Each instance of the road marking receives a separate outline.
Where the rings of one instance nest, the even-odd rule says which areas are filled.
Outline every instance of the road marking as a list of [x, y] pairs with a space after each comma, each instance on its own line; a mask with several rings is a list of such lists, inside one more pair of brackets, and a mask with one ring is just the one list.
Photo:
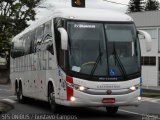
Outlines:
[[149, 102], [156, 103], [160, 104], [160, 99], [150, 98], [144, 97], [143, 96], [141, 101], [145, 101]]
[[0, 89], [0, 91], [5, 91], [10, 92], [12, 90], [6, 89]]
[[134, 112], [124, 110], [120, 109], [118, 110], [120, 111], [125, 112], [138, 115], [142, 115], [142, 114]]
[[7, 98], [5, 99], [10, 98], [17, 98], [17, 96], [3, 96], [5, 97], [0, 97], [0, 99], [4, 99]]
[[9, 96], [7, 97], [13, 98], [17, 98], [17, 96]]
[[147, 115], [147, 117], [153, 118], [154, 117], [155, 119], [156, 120], [160, 120], [160, 118], [155, 117], [153, 115], [145, 114], [138, 113], [125, 110], [121, 109], [119, 109], [119, 111], [128, 113], [138, 115], [146, 117], [144, 116]]
[[16, 103], [14, 100], [10, 99], [3, 99], [1, 100], [6, 101], [13, 104]]

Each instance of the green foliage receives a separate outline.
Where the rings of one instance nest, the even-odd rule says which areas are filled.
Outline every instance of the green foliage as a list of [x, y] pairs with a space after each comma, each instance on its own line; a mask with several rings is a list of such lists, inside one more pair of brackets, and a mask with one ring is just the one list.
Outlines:
[[146, 11], [155, 10], [159, 10], [160, 3], [156, 0], [148, 0], [146, 3], [145, 9]]
[[0, 0], [0, 52], [1, 50], [1, 49], [8, 46], [9, 48], [10, 44], [10, 41], [12, 37], [19, 33], [23, 30], [28, 26], [27, 21], [31, 20], [35, 20], [35, 16], [36, 14], [34, 8], [39, 4], [40, 0]]
[[146, 11], [155, 10], [159, 10], [160, 4], [157, 0], [147, 0], [146, 4], [144, 1], [145, 0], [130, 0], [128, 10], [128, 12], [137, 12]]
[[140, 12], [144, 10], [144, 0], [130, 0], [128, 10], [128, 12]]

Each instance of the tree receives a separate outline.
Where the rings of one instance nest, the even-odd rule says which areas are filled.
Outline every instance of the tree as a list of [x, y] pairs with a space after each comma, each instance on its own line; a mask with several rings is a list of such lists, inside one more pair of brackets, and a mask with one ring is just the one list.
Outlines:
[[37, 5], [39, 5], [41, 0], [0, 0], [0, 53], [4, 52], [5, 50], [9, 51], [11, 43], [10, 45], [10, 42], [12, 37], [19, 33], [23, 30], [29, 25], [26, 23], [30, 20], [35, 20], [35, 17], [36, 13], [34, 9]]
[[146, 11], [155, 10], [159, 10], [160, 3], [158, 1], [154, 0], [149, 0], [146, 2], [145, 9]]
[[1, 0], [0, 3], [0, 43], [2, 44], [4, 42], [8, 42], [11, 37], [19, 33], [23, 30], [28, 26], [27, 21], [31, 20], [35, 20], [35, 17], [36, 13], [34, 9], [38, 4], [41, 1], [39, 0]]
[[128, 12], [140, 12], [144, 10], [144, 0], [130, 0], [128, 10]]

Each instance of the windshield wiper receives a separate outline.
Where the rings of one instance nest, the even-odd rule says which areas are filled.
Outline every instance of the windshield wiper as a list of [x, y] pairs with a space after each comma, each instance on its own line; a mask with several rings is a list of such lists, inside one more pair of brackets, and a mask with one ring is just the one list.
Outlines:
[[[126, 79], [127, 78], [126, 71], [118, 55], [117, 56], [117, 52], [115, 46], [115, 41], [113, 44], [113, 51], [114, 49], [113, 54], [115, 58], [115, 61], [117, 61], [118, 65], [120, 70], [123, 75], [124, 79]], [[116, 63], [117, 62], [115, 62], [115, 63]]]
[[96, 69], [98, 64], [99, 64], [100, 61], [102, 61], [101, 58], [103, 54], [101, 51], [100, 44], [99, 42], [99, 53], [95, 63], [92, 69], [90, 75], [92, 79], [92, 77]]
[[97, 66], [99, 63], [103, 54], [104, 53], [100, 53], [97, 58], [95, 63], [92, 69], [90, 75], [91, 77], [91, 79], [93, 75], [97, 67]]

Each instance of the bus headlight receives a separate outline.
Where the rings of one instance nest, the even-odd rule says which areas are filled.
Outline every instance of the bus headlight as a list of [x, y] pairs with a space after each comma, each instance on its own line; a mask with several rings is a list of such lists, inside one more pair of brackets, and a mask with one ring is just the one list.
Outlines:
[[135, 91], [137, 89], [135, 88], [137, 87], [133, 86], [129, 88], [131, 91]]
[[138, 85], [132, 86], [128, 89], [131, 91], [134, 91], [138, 89], [140, 86], [140, 84], [136, 84]]
[[70, 99], [73, 103], [76, 99], [76, 98], [72, 96]]
[[85, 89], [85, 87], [81, 86], [79, 88], [80, 91], [84, 91]]
[[67, 81], [67, 86], [68, 86], [80, 91], [83, 91], [87, 89], [86, 87], [77, 85], [76, 84], [68, 83]]
[[142, 97], [140, 97], [136, 98], [140, 101], [142, 100]]

